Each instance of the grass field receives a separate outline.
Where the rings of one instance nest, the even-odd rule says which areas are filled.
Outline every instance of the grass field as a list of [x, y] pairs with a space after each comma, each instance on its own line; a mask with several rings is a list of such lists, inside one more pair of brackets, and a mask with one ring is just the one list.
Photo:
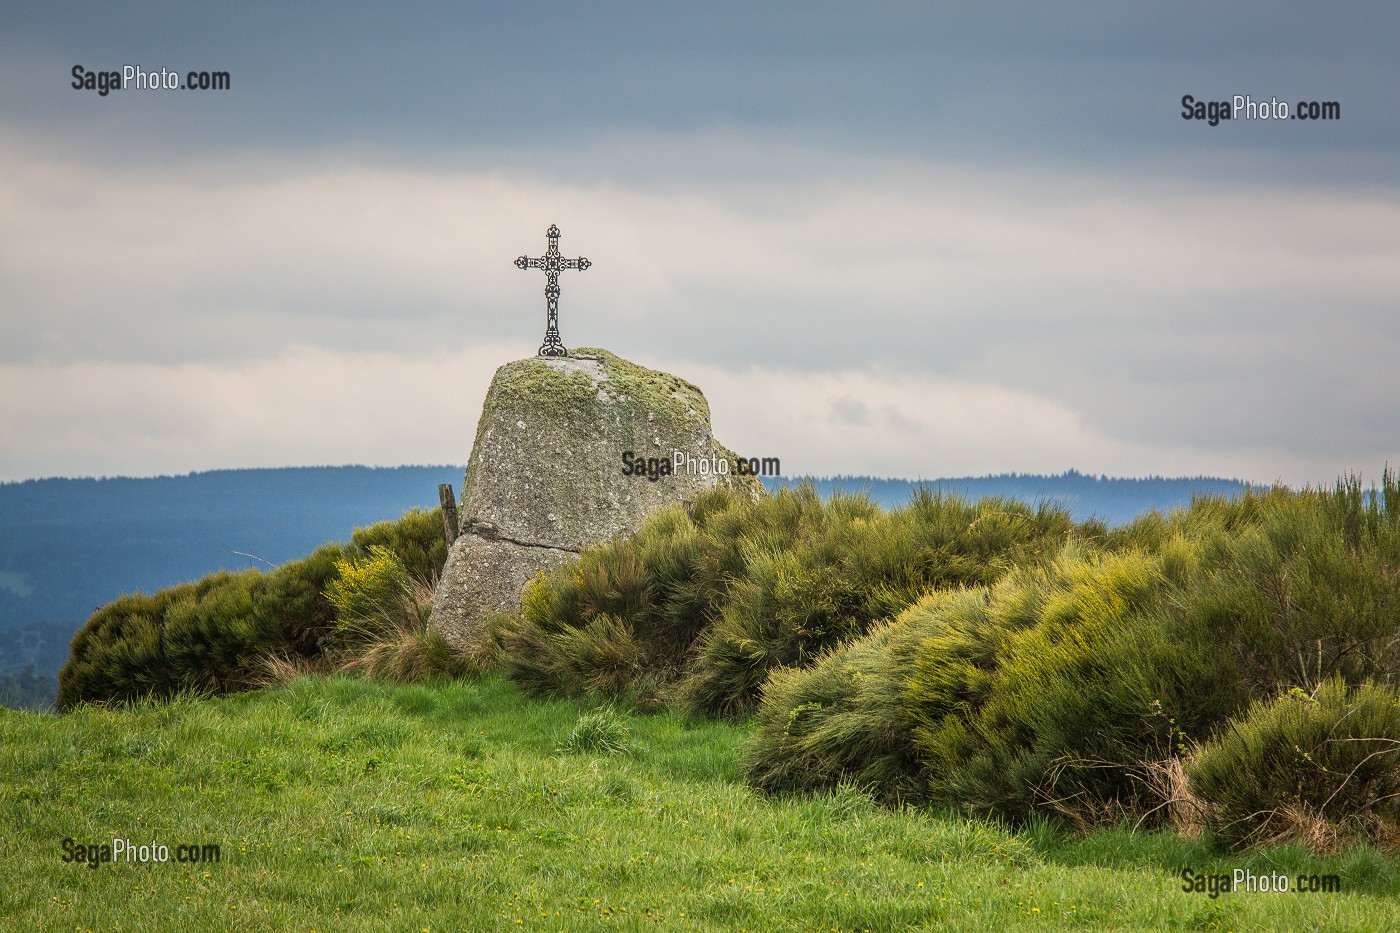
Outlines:
[[[1397, 862], [1370, 849], [1318, 860], [1291, 846], [1236, 857], [1172, 835], [1109, 831], [1078, 840], [1038, 826], [1014, 834], [992, 824], [921, 812], [882, 810], [854, 787], [810, 799], [761, 799], [738, 780], [737, 750], [744, 726], [687, 722], [672, 715], [598, 715], [582, 702], [528, 700], [497, 678], [401, 686], [359, 680], [307, 678], [280, 689], [211, 700], [184, 699], [122, 710], [84, 708], [62, 717], [0, 712], [0, 928], [9, 930], [346, 930], [643, 929], [856, 931], [1045, 929], [1380, 930], [1400, 928]], [[1182, 868], [1201, 874], [1337, 875], [1342, 893], [1184, 893]], [[168, 846], [169, 863], [64, 863], [64, 838], [89, 846], [120, 839]], [[177, 865], [173, 852], [180, 843], [219, 845], [218, 862]]]

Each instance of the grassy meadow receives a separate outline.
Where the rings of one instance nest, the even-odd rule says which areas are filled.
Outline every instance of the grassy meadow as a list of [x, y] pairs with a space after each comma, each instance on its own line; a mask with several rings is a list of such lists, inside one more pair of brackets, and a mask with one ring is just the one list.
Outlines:
[[[764, 797], [743, 782], [739, 748], [752, 726], [743, 721], [690, 719], [675, 710], [644, 714], [583, 699], [526, 698], [514, 684], [494, 675], [399, 685], [372, 679], [306, 676], [283, 686], [206, 700], [188, 696], [118, 707], [83, 705], [60, 717], [0, 711], [0, 928], [19, 930], [370, 930], [621, 929], [904, 931], [1030, 929], [1137, 930], [1388, 930], [1400, 923], [1397, 861], [1365, 845], [1320, 858], [1296, 843], [1222, 855], [1209, 841], [1122, 827], [1075, 837], [1034, 819], [1014, 833], [990, 822], [921, 809], [883, 807], [850, 783], [812, 795]], [[65, 864], [63, 838], [83, 843], [216, 843], [222, 848], [216, 864]], [[1201, 874], [1337, 875], [1341, 893], [1185, 893], [1182, 868]]]

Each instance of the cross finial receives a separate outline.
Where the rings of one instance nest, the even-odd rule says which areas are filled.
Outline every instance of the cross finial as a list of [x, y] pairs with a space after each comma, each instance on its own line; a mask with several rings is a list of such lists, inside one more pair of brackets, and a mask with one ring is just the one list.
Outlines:
[[538, 351], [538, 355], [548, 357], [564, 357], [568, 355], [568, 351], [561, 342], [558, 329], [558, 299], [560, 292], [558, 281], [559, 273], [566, 269], [586, 270], [591, 264], [587, 258], [564, 259], [558, 248], [560, 229], [552, 223], [546, 233], [548, 240], [548, 248], [544, 257], [532, 258], [523, 255], [515, 260], [515, 265], [521, 269], [538, 268], [546, 271], [547, 279], [545, 292], [547, 301], [547, 329], [544, 342]]

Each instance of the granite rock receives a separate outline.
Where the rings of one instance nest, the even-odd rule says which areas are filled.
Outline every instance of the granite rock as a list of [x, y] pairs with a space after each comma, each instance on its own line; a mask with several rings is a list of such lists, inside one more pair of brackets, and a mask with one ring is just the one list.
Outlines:
[[[459, 537], [451, 549], [434, 599], [434, 625], [453, 649], [471, 650], [485, 618], [492, 613], [517, 609], [524, 584], [535, 574], [561, 565], [587, 546], [633, 532], [649, 514], [693, 497], [702, 490], [725, 483], [762, 496], [757, 479], [734, 472], [734, 453], [716, 442], [711, 432], [708, 404], [697, 386], [672, 375], [638, 366], [601, 349], [581, 349], [564, 358], [534, 358], [511, 362], [497, 370], [484, 404], [461, 493]], [[659, 467], [650, 475], [624, 473], [627, 454], [632, 462]], [[667, 474], [678, 450], [692, 466]], [[716, 470], [720, 460], [727, 460], [728, 476]]]

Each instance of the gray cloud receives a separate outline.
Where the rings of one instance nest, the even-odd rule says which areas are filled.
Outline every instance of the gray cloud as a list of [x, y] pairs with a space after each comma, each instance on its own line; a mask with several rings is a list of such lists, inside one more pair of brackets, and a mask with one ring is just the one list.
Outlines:
[[[749, 446], [786, 445], [815, 472], [924, 473], [1078, 468], [1093, 472], [1231, 472], [1251, 478], [1330, 479], [1329, 470], [1373, 467], [1395, 452], [1400, 237], [1393, 6], [1181, 5], [1147, 11], [1110, 5], [1016, 4], [958, 13], [897, 4], [805, 6], [802, 17], [767, 7], [419, 5], [391, 16], [365, 5], [251, 5], [235, 11], [157, 4], [133, 12], [95, 3], [5, 11], [0, 25], [0, 378], [11, 395], [0, 411], [0, 475], [100, 471], [94, 461], [139, 471], [262, 463], [453, 459], [345, 415], [310, 436], [297, 432], [297, 398], [319, 399], [311, 378], [354, 380], [357, 367], [399, 406], [423, 399], [410, 374], [426, 365], [435, 393], [456, 391], [437, 361], [470, 357], [479, 383], [507, 347], [534, 348], [542, 317], [541, 282], [509, 264], [542, 248], [543, 227], [559, 223], [568, 255], [589, 255], [594, 268], [563, 281], [563, 338], [712, 375], [720, 409], [734, 384], [804, 413], [782, 422], [731, 407], [734, 428]], [[1341, 123], [1203, 125], [1180, 119], [1178, 98], [1238, 93], [1341, 100]], [[104, 68], [127, 62], [232, 71], [230, 94], [123, 92], [105, 99], [67, 87], [73, 62]], [[271, 411], [248, 410], [264, 382], [280, 387]], [[214, 408], [190, 407], [205, 383], [219, 388]]]
[[[1388, 155], [1400, 140], [1389, 102], [1400, 13], [1392, 4], [1176, 4], [1166, 7], [1021, 2], [950, 9], [921, 4], [804, 4], [801, 10], [733, 2], [700, 6], [604, 3], [572, 8], [543, 4], [417, 4], [389, 13], [375, 4], [247, 4], [214, 10], [154, 2], [135, 9], [89, 3], [6, 10], [0, 118], [32, 127], [60, 127], [116, 156], [139, 160], [158, 145], [190, 153], [279, 148], [330, 154], [364, 146], [410, 154], [486, 144], [534, 150], [564, 171], [574, 148], [619, 133], [776, 132], [824, 147], [1001, 162], [1033, 157], [1110, 166], [1122, 159], [1228, 151], [1238, 156], [1368, 151]], [[1320, 127], [1200, 126], [1181, 121], [1177, 101], [1186, 93], [1210, 99], [1241, 93], [1342, 100], [1345, 121]], [[72, 64], [114, 69], [126, 63], [231, 71], [236, 83], [233, 94], [129, 94], [103, 100], [67, 87]]]

